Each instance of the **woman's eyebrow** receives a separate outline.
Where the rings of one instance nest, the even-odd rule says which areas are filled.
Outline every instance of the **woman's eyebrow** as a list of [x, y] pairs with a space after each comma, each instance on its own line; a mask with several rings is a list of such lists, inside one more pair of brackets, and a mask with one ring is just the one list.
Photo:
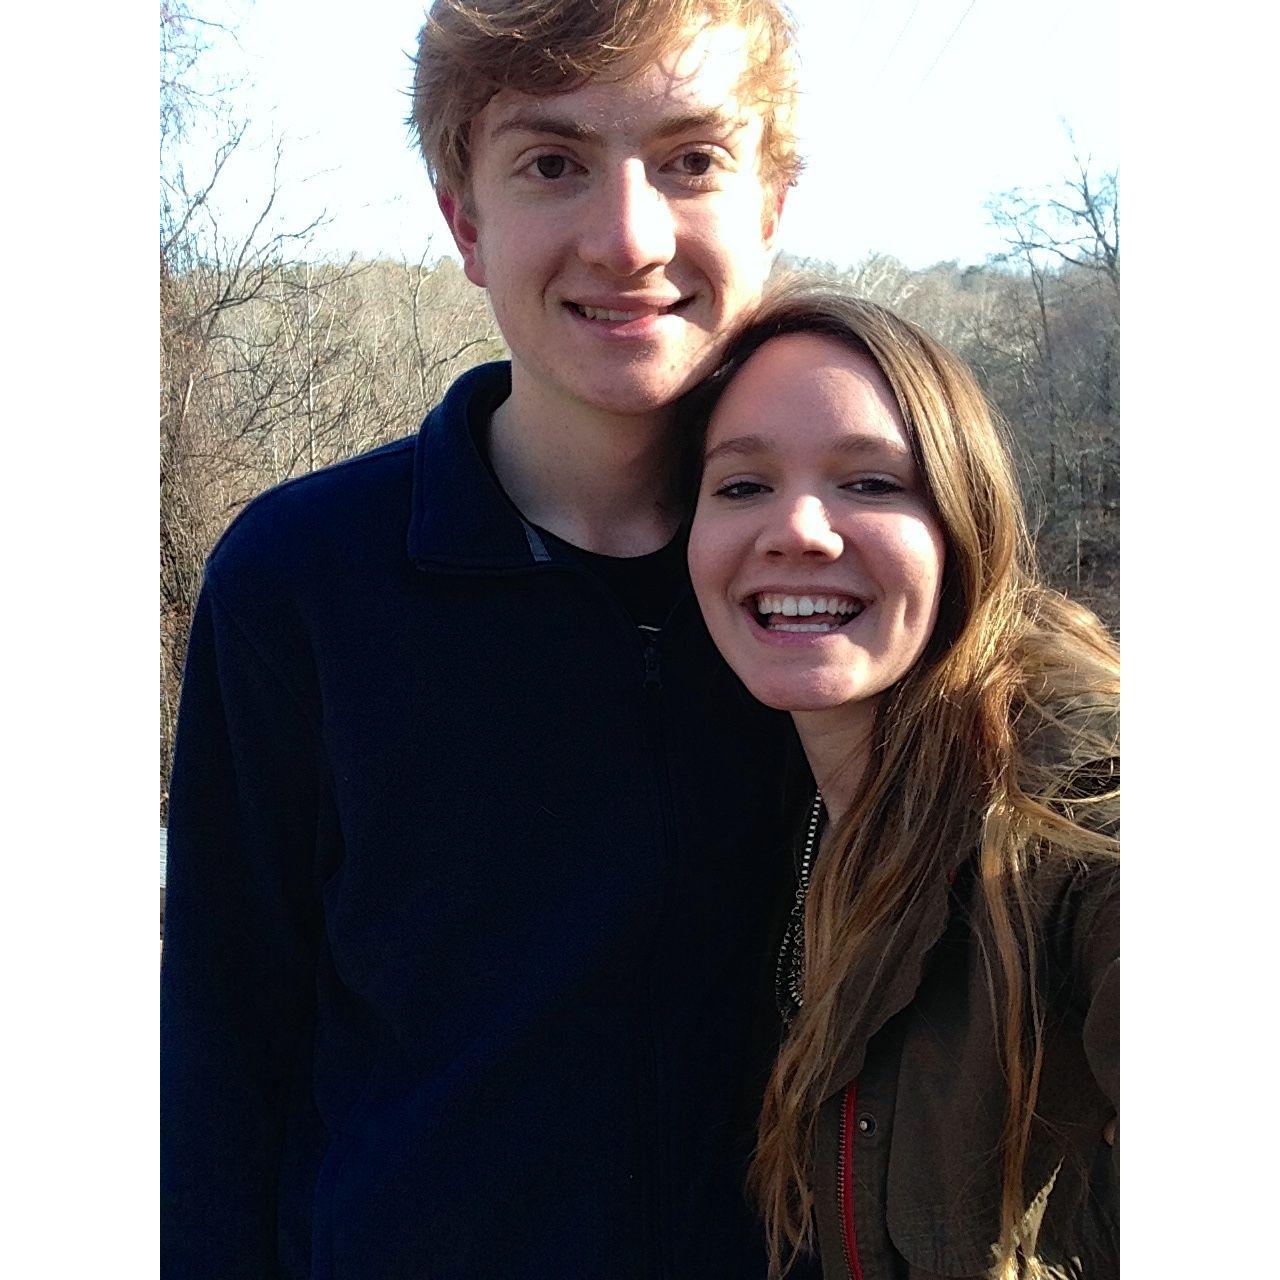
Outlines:
[[857, 454], [871, 452], [876, 452], [906, 459], [911, 458], [911, 450], [901, 441], [876, 434], [865, 433], [856, 433], [842, 437], [833, 447], [836, 452]]
[[[831, 447], [834, 453], [857, 455], [871, 453], [907, 460], [911, 458], [911, 452], [902, 442], [874, 433], [843, 434]], [[748, 434], [723, 441], [707, 452], [703, 460], [705, 465], [722, 456], [753, 456], [774, 451], [774, 446], [765, 437], [755, 434]]]
[[704, 466], [717, 458], [724, 456], [751, 456], [770, 451], [771, 446], [765, 438], [759, 435], [744, 435], [723, 441], [708, 451], [703, 458]]

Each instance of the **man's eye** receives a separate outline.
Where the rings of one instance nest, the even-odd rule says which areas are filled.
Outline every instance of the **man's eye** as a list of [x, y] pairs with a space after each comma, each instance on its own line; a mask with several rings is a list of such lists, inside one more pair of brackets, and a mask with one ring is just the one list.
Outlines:
[[690, 150], [681, 152], [668, 162], [666, 169], [681, 179], [697, 182], [712, 179], [717, 176], [717, 172], [722, 166], [712, 150]]
[[562, 178], [568, 171], [570, 165], [566, 156], [555, 154], [549, 154], [537, 157], [532, 164], [540, 177], [552, 180]]
[[766, 487], [758, 482], [742, 480], [727, 483], [715, 490], [714, 496], [731, 499], [739, 499], [755, 496], [766, 491]]
[[710, 172], [713, 162], [713, 158], [709, 153], [701, 151], [684, 152], [679, 159], [678, 163], [682, 171], [692, 176], [704, 176]]

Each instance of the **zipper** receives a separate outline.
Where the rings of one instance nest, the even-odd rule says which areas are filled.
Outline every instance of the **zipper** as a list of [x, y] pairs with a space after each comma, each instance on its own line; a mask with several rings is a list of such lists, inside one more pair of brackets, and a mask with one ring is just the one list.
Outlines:
[[661, 628], [638, 623], [638, 629], [641, 634], [643, 645], [645, 674], [643, 683], [646, 688], [661, 689], [659, 638], [661, 634]]
[[840, 1211], [844, 1257], [848, 1274], [851, 1280], [864, 1280], [857, 1251], [852, 1187], [853, 1175], [853, 1118], [856, 1105], [856, 1080], [848, 1084], [843, 1101], [839, 1146], [839, 1160], [837, 1172], [837, 1200]]
[[643, 687], [648, 705], [646, 731], [659, 768], [658, 785], [665, 853], [669, 856], [674, 854], [675, 831], [673, 798], [671, 794], [662, 702], [661, 641], [664, 629], [641, 624], [637, 627], [643, 644], [644, 666]]
[[[671, 630], [673, 622], [693, 598], [687, 587], [669, 609], [661, 627], [637, 623], [600, 577], [581, 565], [551, 559], [544, 549], [531, 545], [534, 563], [485, 569], [434, 566], [435, 570], [460, 576], [492, 576], [549, 573], [564, 573], [587, 583], [590, 589], [602, 597], [633, 639], [638, 634], [643, 664], [642, 691], [646, 740], [657, 766], [662, 835], [661, 900], [659, 906], [659, 922], [666, 914], [670, 893], [669, 879], [674, 862], [676, 835], [662, 699], [661, 641]], [[652, 980], [646, 983], [646, 1010], [645, 1061], [651, 1098], [649, 1109], [653, 1131], [653, 1146], [657, 1152], [647, 1210], [655, 1228], [647, 1250], [653, 1276], [666, 1278], [678, 1275], [678, 1263], [671, 1257], [673, 1213], [670, 1182], [671, 1154], [666, 1138], [667, 1126], [660, 1122], [662, 1094]], [[429, 567], [419, 562], [416, 567], [425, 573]]]
[[[647, 738], [657, 773], [663, 861], [658, 929], [667, 912], [671, 890], [669, 882], [675, 862], [675, 825], [664, 720], [661, 656], [661, 638], [675, 611], [674, 607], [662, 627], [635, 623], [643, 644], [644, 665], [643, 690]], [[660, 1047], [656, 1028], [658, 1021], [651, 976], [646, 984], [648, 1069], [652, 1093], [653, 1147], [655, 1158], [651, 1205], [656, 1228], [652, 1245], [655, 1278], [678, 1275], [678, 1261], [671, 1255], [673, 1218], [670, 1148], [664, 1114], [666, 1091], [660, 1068]]]
[[774, 981], [775, 1001], [784, 1022], [790, 1023], [803, 1007], [804, 952], [805, 948], [804, 914], [824, 803], [819, 789], [812, 804], [789, 922], [779, 948]]

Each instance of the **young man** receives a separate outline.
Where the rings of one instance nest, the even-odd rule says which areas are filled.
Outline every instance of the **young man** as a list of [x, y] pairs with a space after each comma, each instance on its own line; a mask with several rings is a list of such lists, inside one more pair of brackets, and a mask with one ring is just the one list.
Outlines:
[[752, 702], [715, 656], [686, 585], [680, 525], [683, 442], [672, 437], [668, 405], [712, 368], [729, 328], [759, 297], [794, 160], [788, 17], [773, 0], [438, 0], [421, 37], [413, 118], [469, 278], [487, 290], [513, 359], [463, 374], [415, 437], [277, 488], [246, 508], [212, 554], [192, 633], [172, 788], [163, 991], [163, 1256], [165, 1277], [498, 1280], [502, 1277], [746, 1277], [764, 1274], [763, 1246], [742, 1186], [760, 1092], [778, 1029], [767, 1016], [776, 932], [790, 870], [780, 792], [787, 728]]

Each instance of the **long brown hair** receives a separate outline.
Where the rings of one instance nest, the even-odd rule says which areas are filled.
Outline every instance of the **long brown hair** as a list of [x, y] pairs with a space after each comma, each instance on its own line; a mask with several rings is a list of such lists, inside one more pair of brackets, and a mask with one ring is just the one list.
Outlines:
[[986, 927], [979, 931], [1009, 1097], [1002, 1136], [1003, 1182], [998, 1267], [1015, 1276], [1025, 1166], [1043, 1049], [1027, 871], [1042, 857], [1109, 858], [1118, 857], [1118, 648], [1095, 615], [1039, 583], [1008, 446], [968, 367], [922, 331], [881, 306], [796, 280], [776, 287], [728, 349], [722, 368], [689, 408], [705, 421], [724, 387], [759, 346], [781, 334], [804, 332], [832, 338], [873, 357], [895, 392], [915, 456], [945, 535], [946, 556], [938, 621], [923, 658], [880, 705], [870, 762], [854, 802], [824, 848], [807, 898], [804, 1002], [785, 1039], [767, 1087], [750, 1183], [765, 1215], [773, 1276], [786, 1274], [799, 1252], [811, 1247], [813, 1154], [818, 1108], [827, 1096], [848, 1032], [851, 1010], [865, 1009], [870, 996], [850, 980], [874, 968], [877, 948], [905, 926], [924, 891], [971, 849]]

